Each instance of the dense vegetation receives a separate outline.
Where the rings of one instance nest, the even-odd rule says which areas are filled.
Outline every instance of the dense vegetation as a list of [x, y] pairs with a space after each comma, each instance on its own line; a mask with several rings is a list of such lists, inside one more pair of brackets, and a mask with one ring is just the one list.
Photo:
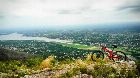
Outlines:
[[1, 47], [6, 48], [13, 50], [27, 53], [35, 55], [37, 55], [41, 56], [45, 58], [51, 55], [55, 55], [57, 58], [58, 59], [63, 60], [69, 58], [69, 59], [82, 58], [87, 54], [89, 54], [89, 51], [75, 48], [66, 46], [63, 46], [62, 44], [50, 42], [34, 41], [29, 41], [31, 40], [27, 41], [22, 41], [16, 40], [18, 41], [14, 40], [16, 41], [0, 41], [0, 44], [2, 44]]
[[29, 53], [28, 55], [25, 53], [21, 52], [17, 52], [11, 51], [7, 49], [0, 48], [0, 61], [4, 61], [15, 60], [25, 60], [28, 56], [29, 58]]
[[75, 30], [59, 31], [53, 31], [45, 32], [45, 31], [39, 34], [37, 33], [33, 33], [29, 35], [40, 36], [51, 38], [55, 38], [53, 39], [57, 38], [61, 39], [70, 40], [74, 42], [74, 43], [85, 44], [83, 45], [94, 46], [99, 46], [99, 44], [105, 44], [109, 47], [111, 47], [112, 44], [115, 44], [119, 46], [120, 48], [125, 49], [125, 50], [128, 54], [133, 56], [137, 58], [138, 59], [140, 59], [140, 33], [136, 31], [134, 31], [123, 29], [125, 30], [124, 32], [121, 28], [122, 31], [120, 31], [116, 29], [113, 28], [109, 30], [102, 30], [98, 29], [96, 30], [92, 29]]
[[32, 71], [37, 69], [36, 68], [40, 63], [43, 59], [42, 57], [37, 56], [24, 53], [18, 52], [13, 51], [11, 50], [0, 48], [0, 78], [4, 78], [11, 77], [9, 78], [13, 77], [11, 78], [15, 77], [17, 78], [25, 75], [26, 74], [31, 74], [29, 73], [34, 72]]

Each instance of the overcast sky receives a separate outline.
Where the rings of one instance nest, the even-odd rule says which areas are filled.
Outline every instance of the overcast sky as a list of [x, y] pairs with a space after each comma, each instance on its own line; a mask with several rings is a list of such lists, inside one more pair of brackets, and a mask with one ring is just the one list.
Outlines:
[[110, 23], [129, 22], [140, 22], [140, 0], [0, 0], [0, 28], [21, 27], [31, 27], [36, 26], [34, 27], [43, 26], [58, 26], [83, 25], [90, 24], [90, 25], [94, 24], [103, 23]]

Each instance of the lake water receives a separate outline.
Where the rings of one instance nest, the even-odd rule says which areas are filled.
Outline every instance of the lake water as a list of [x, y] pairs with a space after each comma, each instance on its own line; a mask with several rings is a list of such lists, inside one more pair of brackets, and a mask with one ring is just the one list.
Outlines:
[[67, 43], [71, 43], [73, 41], [64, 40], [56, 39], [52, 39], [44, 37], [34, 37], [24, 36], [23, 34], [15, 33], [10, 33], [12, 34], [4, 35], [0, 35], [0, 40], [36, 40], [48, 42], [56, 42]]

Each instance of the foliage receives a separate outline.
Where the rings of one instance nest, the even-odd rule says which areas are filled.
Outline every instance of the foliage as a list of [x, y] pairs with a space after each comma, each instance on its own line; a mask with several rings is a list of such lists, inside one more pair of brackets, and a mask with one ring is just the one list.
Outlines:
[[25, 60], [29, 55], [28, 53], [28, 55], [25, 53], [21, 52], [17, 52], [15, 51], [2, 48], [0, 48], [0, 61], [14, 60]]
[[0, 69], [1, 67], [0, 72], [9, 73], [16, 70], [21, 66], [21, 62], [19, 61], [18, 61], [12, 60], [14, 61], [10, 61], [0, 62]]
[[95, 64], [94, 69], [91, 74], [94, 76], [92, 77], [103, 77], [107, 78], [111, 76], [112, 74], [116, 74], [116, 69], [115, 69], [112, 67], [107, 66], [103, 65], [96, 65]]
[[[29, 73], [26, 69], [28, 68], [24, 65], [23, 65], [21, 61], [11, 60], [13, 61], [10, 61], [0, 62], [0, 69], [1, 67], [0, 72], [4, 73], [8, 73], [4, 76], [13, 77], [19, 77], [24, 76], [24, 75]], [[0, 76], [1, 76], [1, 75], [0, 74]]]
[[42, 61], [40, 65], [41, 68], [49, 68], [53, 67], [55, 63], [55, 59], [54, 56], [49, 56], [49, 57]]
[[130, 78], [128, 77], [134, 78], [138, 76], [139, 74], [138, 70], [134, 68], [131, 67], [130, 69], [126, 64], [128, 63], [124, 64], [113, 63], [112, 61], [105, 60], [107, 59], [103, 60], [95, 58], [97, 60], [93, 61], [90, 60], [92, 59], [88, 58], [92, 55], [89, 54], [85, 60], [77, 59], [74, 61], [70, 63], [72, 64], [65, 64], [65, 67], [69, 67], [68, 71], [69, 70], [67, 73], [61, 75], [60, 78], [69, 78], [73, 77], [77, 75], [84, 74], [90, 75], [94, 78]]
[[31, 57], [29, 58], [24, 61], [23, 61], [26, 66], [29, 67], [33, 67], [39, 65], [43, 59], [42, 57]]
[[32, 57], [31, 59], [31, 57], [23, 61], [19, 60], [15, 60], [5, 61], [0, 61], [0, 72], [5, 73], [7, 74], [0, 74], [0, 78], [2, 76], [3, 77], [18, 78], [24, 76], [24, 75], [32, 73], [32, 71], [36, 69], [40, 69], [38, 66], [42, 60], [42, 58], [38, 57]]

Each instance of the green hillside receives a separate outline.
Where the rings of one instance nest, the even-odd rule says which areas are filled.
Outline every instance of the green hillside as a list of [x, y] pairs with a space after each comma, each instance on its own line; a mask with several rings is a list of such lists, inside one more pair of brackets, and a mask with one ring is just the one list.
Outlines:
[[0, 55], [4, 58], [1, 58], [0, 65], [0, 78], [21, 78], [19, 77], [28, 78], [44, 78], [48, 77], [55, 78], [78, 78], [79, 76], [82, 77], [87, 78], [91, 77], [96, 78], [125, 78], [132, 78], [139, 77], [139, 68], [140, 70], [139, 64], [132, 63], [130, 62], [124, 62], [116, 63], [111, 60], [110, 60], [107, 58], [103, 59], [103, 60], [99, 58], [98, 60], [95, 56], [94, 58], [95, 62], [91, 60], [91, 56], [92, 55], [88, 54], [85, 59], [80, 59], [70, 60], [72, 59], [59, 60], [54, 56], [53, 55], [48, 57], [45, 59], [39, 56], [23, 54], [23, 56], [26, 58], [21, 58], [22, 56], [19, 58], [20, 54], [21, 53], [5, 49], [1, 49], [0, 51]]

